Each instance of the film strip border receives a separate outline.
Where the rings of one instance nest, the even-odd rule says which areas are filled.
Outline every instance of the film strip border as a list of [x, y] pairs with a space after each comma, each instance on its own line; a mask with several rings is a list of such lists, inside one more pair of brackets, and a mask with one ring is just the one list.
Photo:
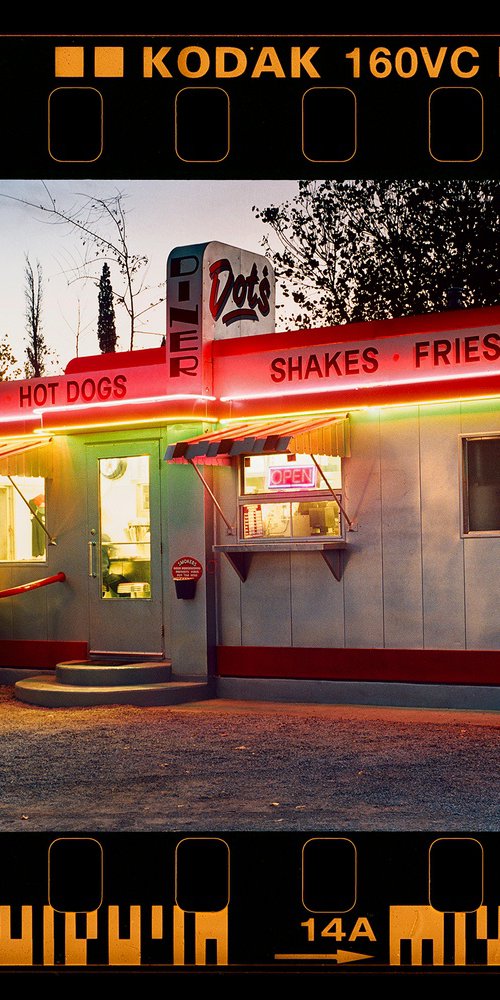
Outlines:
[[357, 970], [500, 970], [500, 865], [497, 834], [316, 834], [274, 834], [191, 835], [167, 834], [2, 836], [4, 864], [0, 897], [0, 965], [4, 967], [72, 968], [76, 967], [234, 970], [259, 967], [282, 971], [310, 969], [334, 971], [342, 965]]
[[234, 39], [210, 37], [60, 39], [43, 37], [9, 38], [0, 38], [0, 78], [5, 141], [4, 176], [67, 176], [200, 177], [209, 173], [215, 177], [332, 176], [389, 176], [411, 172], [416, 176], [495, 176], [500, 166], [500, 139], [496, 125], [500, 95], [500, 36], [458, 37], [294, 37], [238, 36]]

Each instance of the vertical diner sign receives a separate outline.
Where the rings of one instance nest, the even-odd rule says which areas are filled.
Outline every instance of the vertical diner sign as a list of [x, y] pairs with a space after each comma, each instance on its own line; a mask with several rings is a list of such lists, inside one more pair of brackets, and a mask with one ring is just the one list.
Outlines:
[[175, 248], [169, 256], [167, 264], [167, 355], [168, 377], [180, 392], [199, 393], [211, 393], [211, 380], [204, 364], [202, 330], [202, 264], [204, 244]]
[[216, 241], [175, 248], [169, 256], [167, 264], [167, 360], [169, 381], [173, 392], [211, 394], [213, 386], [210, 342], [214, 340], [272, 333], [275, 328], [275, 281], [272, 266], [266, 257]]

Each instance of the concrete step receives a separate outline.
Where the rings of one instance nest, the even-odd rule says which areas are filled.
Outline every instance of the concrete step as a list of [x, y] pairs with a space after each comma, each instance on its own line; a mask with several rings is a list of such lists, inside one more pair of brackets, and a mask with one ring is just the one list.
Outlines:
[[45, 674], [38, 677], [19, 681], [15, 684], [14, 693], [18, 699], [30, 704], [47, 707], [68, 707], [122, 704], [147, 706], [180, 704], [191, 701], [206, 700], [212, 696], [209, 684], [203, 681], [179, 681], [175, 680], [164, 683], [149, 683], [118, 686], [114, 684], [106, 686], [102, 685], [96, 686], [68, 684], [61, 684], [57, 679], [55, 674]]
[[66, 685], [97, 687], [108, 687], [166, 683], [171, 680], [171, 660], [152, 662], [145, 662], [114, 664], [75, 660], [59, 663], [56, 667], [56, 678], [59, 683]]

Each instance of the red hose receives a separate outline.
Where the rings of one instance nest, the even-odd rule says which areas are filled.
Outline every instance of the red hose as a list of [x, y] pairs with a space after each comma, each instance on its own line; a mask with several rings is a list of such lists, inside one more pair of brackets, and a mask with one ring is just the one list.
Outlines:
[[8, 597], [30, 591], [42, 587], [58, 582], [62, 582], [66, 580], [66, 576], [64, 572], [60, 572], [52, 576], [30, 582], [24, 585], [6, 589], [0, 591], [0, 598]]

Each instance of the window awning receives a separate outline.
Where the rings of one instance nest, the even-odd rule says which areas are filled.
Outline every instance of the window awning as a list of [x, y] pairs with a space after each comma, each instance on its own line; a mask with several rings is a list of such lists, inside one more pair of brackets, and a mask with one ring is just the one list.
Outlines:
[[276, 453], [325, 455], [345, 457], [350, 454], [349, 439], [349, 421], [346, 415], [332, 417], [323, 415], [314, 419], [307, 417], [266, 421], [258, 420], [227, 423], [216, 431], [169, 445], [164, 460], [171, 462], [195, 462], [205, 464], [229, 464], [232, 457], [240, 455], [251, 455]]
[[8, 439], [0, 442], [0, 475], [9, 476], [41, 477], [46, 478], [52, 476], [52, 451], [48, 446], [52, 438], [45, 438], [28, 438]]

